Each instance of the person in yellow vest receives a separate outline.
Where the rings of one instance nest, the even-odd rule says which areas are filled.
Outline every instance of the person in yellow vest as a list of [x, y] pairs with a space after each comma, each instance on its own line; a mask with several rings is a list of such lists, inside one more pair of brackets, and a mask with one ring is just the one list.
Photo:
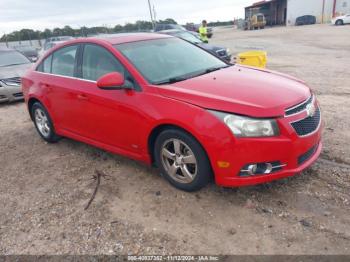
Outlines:
[[203, 19], [202, 24], [199, 28], [199, 32], [200, 38], [204, 43], [208, 43], [209, 38], [208, 40], [207, 24], [207, 22], [208, 21], [204, 20]]

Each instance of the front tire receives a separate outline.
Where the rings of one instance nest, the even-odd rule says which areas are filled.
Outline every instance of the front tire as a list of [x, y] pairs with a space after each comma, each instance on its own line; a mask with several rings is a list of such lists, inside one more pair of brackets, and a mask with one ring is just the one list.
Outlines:
[[179, 189], [190, 192], [199, 190], [200, 189], [208, 184], [212, 176], [212, 172], [209, 160], [204, 150], [197, 140], [187, 133], [181, 130], [175, 129], [168, 129], [159, 134], [156, 140], [154, 152], [156, 162], [161, 171], [162, 175], [174, 186]]
[[54, 143], [59, 141], [61, 139], [60, 138], [55, 132], [53, 123], [49, 114], [45, 108], [41, 103], [37, 102], [35, 103], [34, 103], [31, 109], [31, 113], [34, 124], [40, 136], [46, 141], [50, 143]]
[[339, 19], [340, 20], [337, 20], [335, 24], [338, 26], [343, 25], [344, 25], [344, 24], [343, 20]]

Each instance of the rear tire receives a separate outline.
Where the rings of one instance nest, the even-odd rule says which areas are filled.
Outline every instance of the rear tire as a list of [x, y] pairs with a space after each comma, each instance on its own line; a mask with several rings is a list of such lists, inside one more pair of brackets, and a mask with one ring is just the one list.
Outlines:
[[154, 154], [157, 166], [159, 167], [162, 175], [175, 187], [181, 190], [190, 192], [199, 190], [200, 189], [208, 184], [212, 176], [212, 172], [210, 163], [206, 153], [198, 141], [189, 134], [181, 130], [175, 129], [169, 129], [160, 133], [155, 142]]
[[53, 123], [49, 114], [45, 108], [41, 103], [37, 102], [36, 101], [31, 108], [31, 115], [34, 122], [34, 124], [40, 136], [46, 141], [50, 143], [55, 143], [57, 142], [62, 138], [56, 134], [55, 131]]

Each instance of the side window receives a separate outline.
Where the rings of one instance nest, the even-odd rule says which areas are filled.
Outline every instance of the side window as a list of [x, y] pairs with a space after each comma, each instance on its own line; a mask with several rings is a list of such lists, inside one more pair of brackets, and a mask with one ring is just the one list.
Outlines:
[[45, 59], [37, 68], [37, 72], [38, 71], [46, 73], [51, 73], [51, 69], [52, 55], [51, 55]]
[[53, 56], [52, 65], [52, 74], [54, 74], [73, 77], [74, 76], [75, 60], [76, 55], [78, 46], [76, 45], [74, 46], [70, 46], [62, 48], [54, 52]]
[[118, 72], [124, 74], [124, 68], [120, 62], [108, 51], [104, 48], [96, 45], [91, 45], [87, 44], [84, 48], [83, 56], [82, 69], [82, 78], [95, 81], [105, 74], [112, 72]]

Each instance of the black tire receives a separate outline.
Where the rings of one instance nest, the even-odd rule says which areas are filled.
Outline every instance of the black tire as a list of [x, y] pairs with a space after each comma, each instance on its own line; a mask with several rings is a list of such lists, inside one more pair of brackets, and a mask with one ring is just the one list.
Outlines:
[[340, 25], [344, 25], [344, 24], [343, 20], [339, 19], [340, 20], [337, 20], [335, 24], [339, 26]]
[[[155, 143], [154, 152], [156, 163], [160, 170], [162, 175], [166, 179], [175, 187], [181, 190], [191, 192], [196, 191], [207, 185], [210, 181], [212, 177], [212, 171], [210, 163], [206, 153], [198, 141], [193, 137], [189, 134], [181, 130], [177, 129], [167, 129], [160, 133], [157, 138]], [[196, 174], [191, 182], [183, 183], [177, 181], [166, 171], [166, 167], [163, 160], [162, 151], [164, 144], [168, 141], [174, 139], [183, 142], [192, 152], [195, 157], [196, 161]]]
[[[42, 104], [38, 102], [35, 102], [31, 108], [31, 115], [35, 126], [37, 131], [42, 138], [43, 139], [47, 142], [51, 143], [55, 143], [59, 141], [62, 138], [56, 134], [55, 131], [53, 123], [50, 116], [48, 112]], [[46, 135], [41, 131], [37, 120], [36, 117], [36, 111], [44, 113], [47, 118], [47, 124], [49, 128], [49, 129]]]

